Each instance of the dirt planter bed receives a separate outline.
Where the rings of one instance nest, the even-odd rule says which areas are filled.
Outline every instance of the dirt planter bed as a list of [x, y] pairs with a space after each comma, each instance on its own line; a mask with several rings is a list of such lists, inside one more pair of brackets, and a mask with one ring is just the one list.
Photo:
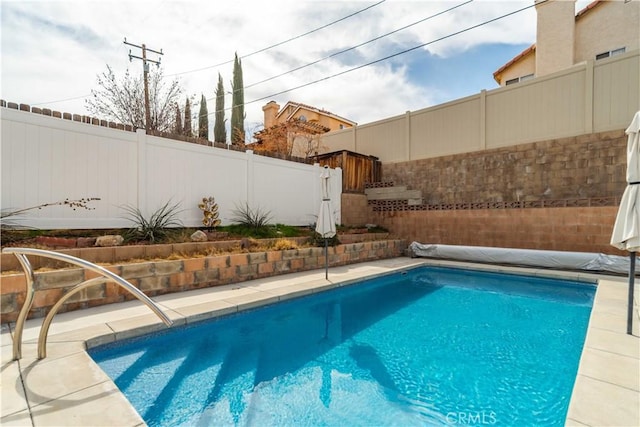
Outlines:
[[[310, 247], [288, 250], [251, 252], [189, 257], [189, 253], [201, 253], [207, 250], [223, 250], [222, 247], [212, 248], [212, 244], [237, 246], [238, 242], [208, 242], [185, 244], [76, 249], [59, 251], [97, 263], [114, 263], [104, 267], [129, 281], [150, 296], [241, 282], [254, 279], [320, 268], [325, 265], [324, 248]], [[47, 267], [58, 269], [51, 271], [36, 271], [35, 276], [35, 299], [28, 318], [44, 317], [48, 311], [67, 290], [79, 283], [96, 276], [93, 272], [77, 268], [62, 268], [69, 264], [59, 263]], [[406, 241], [389, 239], [337, 245], [328, 249], [329, 266], [336, 266], [401, 256], [407, 247]], [[16, 272], [2, 273], [1, 280], [1, 323], [14, 322], [24, 302], [26, 286], [24, 274], [16, 264]], [[59, 311], [68, 311], [134, 299], [131, 295], [113, 283], [105, 283], [88, 288], [69, 299]], [[121, 259], [155, 258], [157, 259], [117, 263]], [[178, 259], [163, 259], [177, 253], [184, 254]], [[46, 267], [36, 264], [37, 260], [31, 257], [34, 268]], [[3, 254], [2, 263], [5, 271], [5, 258], [9, 254]]]

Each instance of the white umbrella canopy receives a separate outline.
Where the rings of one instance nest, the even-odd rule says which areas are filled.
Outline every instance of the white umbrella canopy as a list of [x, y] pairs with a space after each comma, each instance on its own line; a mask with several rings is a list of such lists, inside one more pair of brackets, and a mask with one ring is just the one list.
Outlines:
[[325, 257], [325, 279], [328, 279], [328, 244], [327, 239], [331, 238], [336, 235], [336, 230], [335, 219], [330, 198], [330, 172], [329, 167], [325, 165], [321, 175], [320, 174], [322, 199], [315, 230], [324, 239]]
[[332, 208], [330, 197], [330, 172], [328, 166], [325, 166], [320, 176], [321, 180], [321, 192], [322, 198], [320, 210], [315, 230], [323, 238], [332, 238], [336, 233], [335, 217]]
[[640, 250], [640, 136], [640, 111], [635, 114], [630, 126], [625, 130], [628, 136], [627, 149], [627, 186], [623, 194], [614, 227], [611, 239], [611, 245], [619, 249], [634, 252]]
[[629, 127], [625, 131], [628, 136], [627, 149], [627, 184], [620, 205], [614, 226], [610, 244], [616, 248], [630, 252], [630, 259], [627, 316], [627, 334], [631, 335], [633, 327], [633, 308], [636, 253], [640, 248], [640, 127], [640, 111], [637, 111]]

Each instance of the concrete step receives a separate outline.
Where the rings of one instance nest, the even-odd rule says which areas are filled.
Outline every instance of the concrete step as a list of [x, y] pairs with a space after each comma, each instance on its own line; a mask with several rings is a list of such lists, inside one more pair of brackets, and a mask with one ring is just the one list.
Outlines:
[[387, 191], [379, 193], [367, 194], [367, 200], [403, 200], [422, 199], [422, 195], [420, 190], [406, 190], [406, 187], [398, 191], [398, 187], [389, 187], [395, 189], [395, 191]]
[[366, 195], [369, 197], [371, 196], [382, 195], [393, 193], [405, 191], [407, 190], [407, 186], [393, 186], [391, 187], [368, 188], [364, 190]]

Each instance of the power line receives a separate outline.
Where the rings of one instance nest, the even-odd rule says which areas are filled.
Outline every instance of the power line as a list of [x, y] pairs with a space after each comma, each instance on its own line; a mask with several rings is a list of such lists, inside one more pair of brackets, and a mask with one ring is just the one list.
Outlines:
[[35, 103], [29, 104], [33, 106], [52, 104], [69, 101], [87, 98], [91, 96], [91, 94], [87, 94], [87, 95], [78, 96], [69, 98], [51, 101], [48, 101]]
[[475, 0], [469, 0], [465, 2], [442, 11], [392, 31], [374, 38], [367, 41], [332, 54], [325, 57], [290, 70], [246, 86], [244, 88], [249, 88], [297, 71], [318, 63], [358, 48], [403, 30], [411, 27], [428, 20], [446, 13], [470, 3]]
[[[238, 58], [243, 59], [248, 57], [265, 51], [311, 34], [347, 19], [383, 3], [387, 0], [381, 0], [376, 3], [341, 18], [319, 27], [288, 39], [271, 45], [241, 56]], [[231, 63], [235, 60], [231, 60], [225, 61], [214, 65], [168, 75], [166, 76], [169, 77], [202, 71]]]
[[536, 4], [546, 3], [549, 0], [543, 0], [535, 4], [532, 4], [506, 14], [500, 16], [466, 28], [430, 41], [396, 53], [344, 71], [310, 82], [288, 89], [246, 102], [244, 105], [250, 104], [267, 99], [302, 88], [334, 78], [366, 67], [418, 49], [423, 47], [452, 37], [499, 20], [518, 13], [536, 6]]
[[[284, 44], [321, 30], [365, 11], [381, 4], [387, 0], [381, 0], [376, 3], [336, 20], [322, 26], [299, 35], [255, 51], [240, 57], [242, 59]], [[229, 60], [224, 62], [210, 66], [200, 68], [192, 70], [166, 75], [166, 77], [171, 77], [205, 70], [213, 68], [233, 62], [233, 60]], [[85, 95], [59, 100], [35, 103], [31, 105], [41, 105], [87, 98], [91, 97], [92, 94]]]

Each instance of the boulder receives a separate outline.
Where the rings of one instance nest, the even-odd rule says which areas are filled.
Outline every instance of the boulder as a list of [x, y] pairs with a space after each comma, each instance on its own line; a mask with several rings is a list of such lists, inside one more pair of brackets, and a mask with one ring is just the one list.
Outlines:
[[104, 236], [100, 236], [96, 238], [95, 246], [101, 247], [118, 246], [122, 245], [125, 239], [120, 235], [106, 235]]
[[209, 239], [208, 238], [206, 233], [200, 230], [196, 230], [190, 237], [191, 241], [196, 242], [205, 242]]

